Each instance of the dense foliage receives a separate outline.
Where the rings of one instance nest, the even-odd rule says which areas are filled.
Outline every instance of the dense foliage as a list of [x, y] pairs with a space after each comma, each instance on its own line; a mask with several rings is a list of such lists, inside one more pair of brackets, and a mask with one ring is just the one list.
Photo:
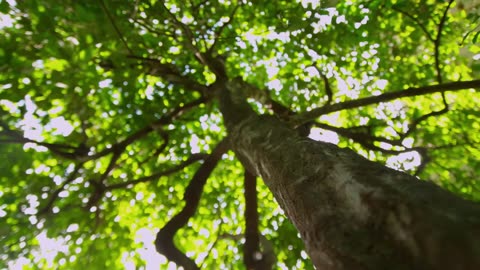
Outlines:
[[[192, 205], [188, 200], [188, 187], [217, 144], [226, 136], [217, 102], [206, 87], [215, 81], [214, 73], [202, 58], [224, 56], [229, 79], [240, 77], [251, 86], [246, 94], [255, 110], [299, 122], [313, 121], [309, 136], [348, 147], [369, 158], [433, 181], [468, 199], [480, 200], [479, 171], [480, 83], [480, 48], [479, 43], [480, 3], [476, 1], [341, 1], [320, 6], [313, 1], [203, 1], [109, 1], [0, 1], [0, 192], [0, 267], [24, 263], [26, 268], [103, 269], [120, 269], [126, 266], [149, 266], [153, 257], [165, 269], [170, 263], [154, 251], [155, 234], [176, 215]], [[190, 209], [196, 212], [176, 235], [175, 244], [205, 269], [241, 269], [245, 226], [244, 170], [231, 151], [223, 155], [205, 184], [199, 204]], [[284, 216], [266, 187], [258, 180], [257, 188], [260, 240], [263, 250], [273, 246], [278, 267], [312, 269], [295, 229]], [[384, 98], [383, 93], [420, 89], [430, 85], [440, 85], [440, 90], [403, 97]], [[468, 85], [441, 86], [460, 81], [471, 81]], [[364, 104], [349, 101], [381, 97]]]

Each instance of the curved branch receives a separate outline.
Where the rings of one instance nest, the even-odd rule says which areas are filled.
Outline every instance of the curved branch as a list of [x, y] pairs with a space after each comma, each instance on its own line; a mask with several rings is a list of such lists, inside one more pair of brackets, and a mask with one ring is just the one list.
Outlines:
[[403, 90], [389, 92], [376, 96], [372, 96], [364, 98], [342, 102], [317, 108], [312, 110], [292, 117], [292, 123], [297, 126], [313, 120], [322, 115], [338, 111], [361, 107], [402, 98], [419, 96], [436, 93], [441, 93], [449, 91], [456, 91], [474, 88], [480, 88], [480, 80], [472, 80], [470, 81], [464, 81], [433, 85], [414, 88], [410, 88]]
[[412, 132], [416, 130], [417, 127], [420, 123], [433, 116], [438, 116], [446, 113], [449, 111], [448, 106], [446, 106], [441, 110], [437, 111], [433, 111], [427, 114], [423, 115], [418, 118], [413, 120], [409, 125], [409, 127], [407, 131], [403, 134], [401, 136], [400, 140], [402, 140], [412, 133]]
[[198, 206], [205, 183], [222, 156], [228, 149], [228, 140], [224, 138], [215, 148], [210, 155], [196, 172], [186, 189], [184, 195], [185, 204], [184, 208], [165, 225], [157, 234], [155, 241], [156, 250], [170, 260], [183, 267], [187, 270], [196, 269], [200, 269], [193, 260], [188, 257], [177, 248], [173, 242], [173, 238], [178, 230], [186, 225], [188, 221], [195, 213]]
[[394, 6], [392, 8], [393, 10], [398, 12], [409, 18], [415, 22], [422, 30], [430, 41], [435, 42], [435, 40], [432, 36], [428, 31], [425, 26], [425, 25], [420, 22], [417, 17], [415, 17], [409, 13], [401, 9]]

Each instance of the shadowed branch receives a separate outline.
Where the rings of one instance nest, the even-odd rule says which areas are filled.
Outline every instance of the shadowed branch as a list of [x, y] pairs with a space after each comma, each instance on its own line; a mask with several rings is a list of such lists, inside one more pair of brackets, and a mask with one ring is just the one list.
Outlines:
[[199, 269], [193, 260], [188, 257], [177, 248], [173, 242], [173, 238], [178, 230], [186, 225], [188, 221], [196, 212], [206, 181], [224, 153], [228, 150], [228, 139], [223, 139], [215, 148], [210, 155], [196, 172], [186, 189], [184, 195], [185, 204], [184, 208], [165, 225], [157, 234], [155, 242], [156, 250], [178, 265], [184, 267], [186, 270]]
[[441, 93], [449, 91], [456, 91], [474, 88], [480, 88], [480, 80], [473, 80], [469, 81], [463, 81], [419, 87], [389, 92], [376, 96], [372, 96], [364, 98], [342, 102], [317, 108], [312, 110], [292, 117], [292, 121], [296, 126], [313, 120], [322, 115], [338, 111], [360, 107], [390, 101], [401, 98], [419, 96], [436, 93]]
[[257, 210], [258, 206], [257, 200], [256, 181], [256, 176], [245, 169], [244, 178], [244, 186], [245, 208], [245, 243], [243, 247], [244, 256], [243, 260], [245, 265], [247, 269], [257, 269], [257, 262], [261, 260], [261, 256], [259, 242], [258, 219], [258, 214]]

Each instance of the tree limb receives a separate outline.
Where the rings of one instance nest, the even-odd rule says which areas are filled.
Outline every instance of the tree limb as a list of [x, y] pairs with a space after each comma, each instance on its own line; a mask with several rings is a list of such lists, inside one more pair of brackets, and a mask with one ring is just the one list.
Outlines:
[[207, 51], [207, 54], [212, 55], [214, 49], [223, 31], [228, 25], [232, 23], [235, 13], [242, 3], [240, 1], [240, 3], [236, 5], [229, 16], [229, 18], [228, 22], [222, 24], [214, 33], [214, 41], [213, 43]]
[[401, 136], [400, 140], [402, 140], [415, 131], [417, 127], [420, 123], [433, 116], [438, 116], [446, 113], [449, 111], [448, 107], [445, 107], [441, 110], [437, 111], [433, 111], [424, 115], [420, 116], [419, 118], [415, 119], [410, 123], [407, 131], [403, 134]]
[[105, 4], [104, 0], [100, 0], [100, 4], [102, 8], [107, 16], [113, 27], [115, 31], [119, 37], [121, 41], [124, 45], [128, 52], [133, 55], [134, 54], [130, 47], [129, 47], [127, 42], [122, 34], [120, 30], [116, 24], [114, 19], [112, 15], [110, 13], [108, 9]]
[[435, 42], [434, 38], [432, 36], [426, 28], [424, 24], [419, 21], [417, 17], [415, 17], [409, 13], [401, 9], [394, 6], [392, 8], [393, 10], [398, 12], [409, 18], [415, 22], [422, 30], [430, 41]]
[[184, 208], [165, 225], [157, 234], [155, 244], [157, 252], [164, 255], [169, 260], [174, 262], [178, 265], [184, 267], [185, 270], [199, 269], [193, 260], [188, 257], [177, 248], [173, 242], [173, 238], [178, 230], [186, 225], [188, 221], [195, 213], [198, 206], [205, 183], [222, 156], [228, 149], [228, 140], [224, 138], [215, 148], [210, 155], [196, 172], [186, 189], [184, 195], [185, 204]]
[[434, 40], [434, 49], [435, 67], [437, 74], [437, 81], [440, 85], [442, 83], [442, 79], [440, 63], [439, 56], [439, 50], [441, 43], [441, 38], [444, 25], [447, 19], [448, 11], [450, 8], [454, 0], [450, 0], [446, 8], [438, 25], [437, 35], [436, 36]]
[[326, 105], [298, 115], [292, 116], [291, 121], [296, 126], [313, 120], [319, 117], [319, 116], [334, 112], [349, 109], [356, 108], [379, 103], [381, 102], [385, 102], [401, 98], [420, 96], [428, 94], [439, 93], [450, 91], [456, 91], [474, 88], [480, 88], [480, 80], [472, 80], [470, 81], [463, 81], [440, 84], [407, 89], [389, 92], [376, 96], [372, 96], [364, 98], [342, 102], [330, 105]]
[[162, 63], [160, 60], [146, 57], [137, 56], [132, 54], [126, 57], [133, 59], [140, 60], [148, 69], [146, 73], [150, 75], [165, 79], [167, 82], [185, 87], [186, 90], [192, 90], [204, 94], [207, 89], [207, 87], [199, 83], [185, 75], [182, 75], [180, 71], [178, 71], [175, 65], [168, 63]]
[[113, 184], [106, 186], [105, 190], [111, 190], [124, 188], [130, 185], [135, 185], [139, 183], [149, 182], [158, 178], [172, 174], [181, 170], [197, 161], [204, 160], [208, 157], [204, 154], [198, 153], [200, 154], [194, 154], [190, 156], [191, 157], [184, 162], [164, 171], [158, 172], [151, 175], [132, 180], [126, 181], [121, 183]]
[[256, 176], [247, 170], [245, 168], [244, 179], [244, 187], [245, 207], [245, 211], [244, 215], [245, 219], [245, 243], [243, 247], [244, 256], [243, 259], [245, 265], [248, 270], [258, 269], [257, 264], [261, 259], [261, 255], [259, 243], [258, 218], [258, 209], [256, 185]]
[[129, 145], [139, 139], [145, 136], [156, 129], [169, 124], [180, 116], [187, 111], [205, 102], [203, 98], [198, 99], [175, 108], [169, 113], [166, 114], [160, 118], [141, 129], [135, 132], [123, 140], [117, 143], [112, 144], [111, 148], [106, 148], [98, 153], [88, 156], [87, 160], [91, 160], [100, 157], [104, 156], [115, 151], [116, 148], [120, 148], [125, 147]]
[[163, 8], [168, 14], [174, 25], [174, 26], [178, 27], [183, 34], [184, 37], [188, 40], [184, 43], [187, 48], [188, 49], [192, 52], [197, 60], [202, 64], [206, 66], [208, 66], [208, 64], [204, 56], [195, 45], [196, 40], [194, 35], [189, 27], [180, 21], [178, 19], [165, 5], [163, 2], [161, 5]]

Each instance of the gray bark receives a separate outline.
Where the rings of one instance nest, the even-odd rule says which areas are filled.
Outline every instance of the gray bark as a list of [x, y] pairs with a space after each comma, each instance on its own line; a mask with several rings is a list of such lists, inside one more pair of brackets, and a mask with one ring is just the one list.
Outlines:
[[234, 151], [243, 164], [251, 171], [261, 176], [288, 217], [297, 228], [305, 244], [306, 250], [317, 269], [480, 269], [480, 205], [464, 200], [440, 188], [434, 184], [372, 162], [347, 149], [343, 149], [329, 143], [319, 142], [300, 136], [283, 122], [272, 116], [257, 115], [237, 93], [241, 92], [240, 84], [229, 82], [219, 96], [221, 108]]

